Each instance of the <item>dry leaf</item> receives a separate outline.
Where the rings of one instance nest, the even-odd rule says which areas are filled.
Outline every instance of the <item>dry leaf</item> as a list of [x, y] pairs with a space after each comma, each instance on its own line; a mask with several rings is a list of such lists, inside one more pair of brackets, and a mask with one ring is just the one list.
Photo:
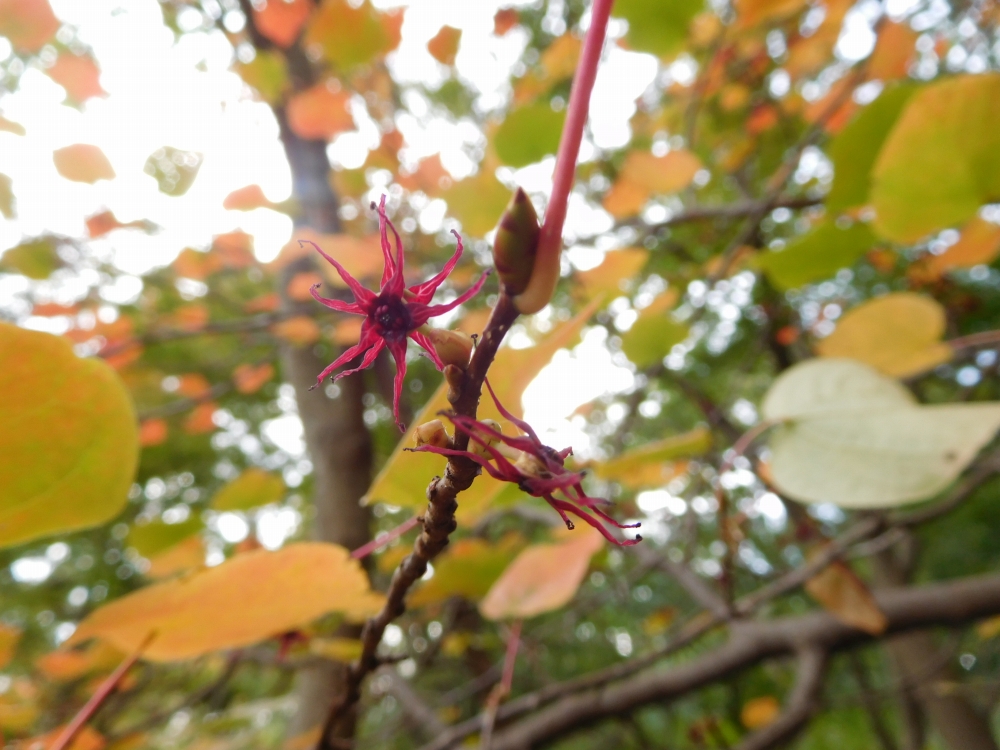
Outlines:
[[74, 181], [93, 184], [99, 180], [112, 180], [117, 175], [104, 153], [96, 145], [82, 144], [76, 144], [53, 151], [53, 160], [57, 170], [64, 178]]
[[781, 706], [778, 700], [772, 696], [763, 696], [746, 701], [741, 710], [740, 719], [745, 728], [752, 730], [761, 728], [770, 724], [780, 715]]
[[808, 594], [839, 620], [852, 627], [857, 628], [873, 635], [880, 635], [888, 625], [888, 621], [867, 587], [847, 565], [839, 561], [835, 561], [805, 583], [804, 587]]
[[265, 0], [263, 7], [255, 7], [253, 13], [253, 24], [262, 35], [282, 48], [288, 48], [296, 41], [312, 10], [313, 6], [311, 0]]
[[287, 105], [287, 114], [289, 126], [297, 135], [306, 140], [327, 140], [339, 133], [352, 130], [356, 127], [349, 108], [351, 93], [345, 89], [339, 88], [335, 91], [330, 87], [334, 84], [328, 83], [318, 84], [291, 98]]
[[450, 66], [454, 64], [462, 34], [461, 30], [445, 24], [434, 37], [428, 41], [427, 48], [431, 55], [442, 64]]

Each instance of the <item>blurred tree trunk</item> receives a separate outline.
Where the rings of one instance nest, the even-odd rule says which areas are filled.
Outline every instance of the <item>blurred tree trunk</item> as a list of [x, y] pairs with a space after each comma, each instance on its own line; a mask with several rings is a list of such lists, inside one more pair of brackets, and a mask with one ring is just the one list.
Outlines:
[[[370, 483], [372, 462], [371, 439], [363, 419], [364, 375], [360, 373], [339, 381], [340, 395], [335, 399], [328, 398], [323, 388], [309, 389], [316, 384], [316, 377], [329, 362], [318, 357], [312, 346], [299, 347], [286, 343], [281, 354], [284, 377], [294, 386], [308, 452], [314, 466], [314, 538], [354, 549], [370, 539], [368, 510], [358, 503]], [[281, 137], [292, 171], [294, 196], [301, 206], [301, 224], [324, 234], [340, 231], [337, 200], [328, 181], [330, 167], [324, 141], [304, 141], [288, 128], [283, 111], [276, 112], [281, 129]], [[346, 668], [338, 663], [327, 662], [319, 666], [301, 670], [297, 677], [298, 711], [288, 730], [291, 737], [321, 725], [331, 704], [344, 686]], [[281, 280], [282, 301], [286, 310], [302, 304], [288, 298], [285, 292], [289, 280], [297, 273], [317, 270], [312, 255], [297, 260], [284, 269]], [[352, 716], [337, 734], [345, 738], [353, 736], [354, 721]]]
[[[962, 694], [942, 689], [943, 684], [959, 682], [950, 658], [942, 658], [940, 645], [929, 631], [920, 631], [894, 637], [887, 641], [886, 646], [895, 668], [896, 676], [902, 687], [907, 746], [923, 747], [923, 739], [919, 721], [911, 715], [913, 703], [917, 704], [926, 718], [941, 737], [949, 750], [997, 750], [998, 746], [993, 736], [988, 719]], [[908, 583], [912, 566], [914, 540], [908, 536], [902, 543], [879, 554], [874, 561], [875, 578], [878, 585], [885, 588], [903, 586]]]

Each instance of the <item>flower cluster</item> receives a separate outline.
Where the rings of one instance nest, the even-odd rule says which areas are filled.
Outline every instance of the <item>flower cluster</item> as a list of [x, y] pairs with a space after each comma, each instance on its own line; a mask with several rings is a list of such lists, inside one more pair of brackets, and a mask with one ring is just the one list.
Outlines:
[[583, 473], [570, 471], [565, 468], [565, 461], [572, 453], [572, 447], [559, 451], [543, 444], [529, 424], [517, 418], [502, 406], [487, 379], [486, 385], [501, 415], [526, 434], [519, 436], [504, 435], [493, 420], [480, 421], [455, 413], [444, 413], [457, 429], [474, 443], [474, 450], [464, 451], [442, 446], [439, 441], [430, 442], [408, 450], [464, 457], [478, 464], [497, 480], [515, 483], [525, 493], [546, 500], [558, 513], [569, 529], [574, 529], [574, 524], [567, 514], [573, 514], [598, 530], [606, 539], [619, 546], [632, 546], [643, 539], [637, 535], [634, 539], [620, 540], [609, 531], [605, 523], [620, 529], [637, 528], [640, 524], [620, 524], [600, 508], [612, 505], [608, 500], [588, 496], [582, 488]]
[[[490, 272], [486, 271], [470, 289], [449, 303], [434, 305], [429, 304], [438, 288], [456, 266], [463, 252], [462, 240], [456, 231], [457, 249], [440, 273], [422, 283], [406, 287], [403, 276], [404, 254], [400, 236], [385, 212], [386, 196], [382, 196], [378, 210], [384, 266], [379, 293], [366, 289], [339, 263], [314, 243], [305, 240], [335, 268], [354, 296], [354, 303], [324, 298], [316, 291], [320, 284], [314, 285], [310, 291], [315, 299], [334, 311], [365, 316], [358, 344], [348, 349], [318, 375], [317, 385], [337, 369], [363, 354], [363, 359], [356, 368], [341, 372], [334, 377], [334, 381], [371, 366], [380, 352], [386, 347], [394, 358], [397, 369], [394, 385], [393, 413], [399, 429], [406, 430], [399, 417], [399, 405], [406, 369], [407, 338], [412, 339], [427, 351], [439, 370], [445, 367], [428, 336], [418, 330], [431, 318], [449, 312], [478, 293]], [[392, 230], [396, 248], [394, 258], [387, 231]]]

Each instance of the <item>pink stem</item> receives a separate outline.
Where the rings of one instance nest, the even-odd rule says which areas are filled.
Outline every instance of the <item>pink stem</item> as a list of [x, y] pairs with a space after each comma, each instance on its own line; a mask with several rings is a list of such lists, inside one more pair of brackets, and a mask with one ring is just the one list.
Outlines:
[[587, 32], [581, 56], [572, 86], [564, 128], [557, 156], [552, 191], [540, 232], [537, 253], [539, 259], [553, 253], [558, 255], [561, 251], [562, 232], [567, 210], [568, 198], [574, 181], [577, 161], [585, 124], [587, 120], [591, 95], [604, 42], [613, 0], [594, 0], [590, 27]]
[[65, 750], [83, 727], [93, 716], [105, 701], [115, 690], [122, 679], [128, 671], [138, 660], [153, 639], [155, 633], [150, 633], [134, 653], [125, 659], [101, 684], [92, 696], [59, 735], [49, 750]]
[[501, 684], [501, 691], [503, 695], [510, 695], [516, 660], [523, 620], [517, 620], [511, 624], [508, 637], [503, 669]]
[[361, 559], [403, 535], [412, 529], [418, 524], [420, 520], [419, 516], [414, 516], [393, 529], [386, 534], [375, 539], [358, 548], [351, 552], [350, 557], [354, 559]]

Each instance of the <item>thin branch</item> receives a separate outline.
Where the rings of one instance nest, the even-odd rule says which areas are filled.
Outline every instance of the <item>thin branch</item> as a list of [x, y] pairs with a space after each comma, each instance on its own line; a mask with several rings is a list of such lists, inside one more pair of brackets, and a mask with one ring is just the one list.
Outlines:
[[69, 746], [78, 733], [93, 716], [116, 689], [124, 676], [138, 660], [155, 636], [152, 631], [143, 641], [133, 654], [126, 658], [101, 684], [92, 696], [57, 737], [50, 750], [64, 750]]
[[720, 622], [724, 622], [732, 618], [733, 613], [728, 603], [719, 595], [687, 565], [675, 562], [665, 555], [649, 547], [640, 545], [636, 548], [635, 553], [641, 561], [649, 566], [658, 568], [666, 573], [680, 585], [694, 600], [709, 612]]
[[[414, 551], [400, 564], [392, 578], [382, 610], [365, 624], [361, 635], [362, 653], [358, 661], [349, 670], [346, 689], [330, 709], [319, 744], [320, 750], [331, 750], [339, 722], [351, 712], [359, 699], [364, 678], [381, 664], [376, 652], [387, 625], [405, 612], [405, 597], [411, 586], [425, 574], [428, 563], [447, 546], [449, 536], [456, 527], [457, 495], [469, 487], [480, 472], [478, 465], [464, 457], [449, 458], [443, 477], [434, 477], [427, 489], [428, 505], [421, 519], [422, 529], [414, 544]], [[507, 294], [501, 294], [467, 370], [453, 389], [452, 405], [456, 413], [475, 418], [484, 380], [501, 342], [518, 316], [513, 300]], [[455, 437], [455, 449], [464, 450], [467, 446], [468, 436], [458, 432]]]
[[747, 200], [717, 205], [691, 206], [663, 221], [647, 225], [639, 218], [622, 222], [621, 225], [640, 225], [651, 232], [679, 225], [717, 219], [736, 219], [756, 215], [769, 205], [771, 210], [778, 208], [788, 208], [794, 210], [813, 207], [823, 203], [823, 198], [804, 196], [784, 196], [767, 203], [762, 200]]
[[266, 313], [233, 321], [210, 323], [196, 329], [178, 329], [170, 328], [154, 330], [105, 348], [97, 354], [102, 358], [107, 358], [138, 345], [146, 345], [208, 335], [219, 335], [250, 332], [268, 328], [278, 322], [291, 317], [298, 317], [299, 313], [286, 312]]
[[895, 739], [886, 724], [880, 710], [879, 697], [872, 687], [863, 661], [857, 653], [850, 653], [848, 660], [851, 671], [859, 687], [862, 706], [868, 715], [872, 729], [884, 750], [898, 750]]
[[383, 535], [376, 536], [376, 538], [362, 546], [352, 551], [350, 555], [353, 559], [361, 559], [405, 534], [418, 525], [421, 518], [414, 516]]
[[405, 714], [429, 737], [435, 737], [447, 728], [434, 711], [416, 692], [407, 680], [401, 677], [395, 668], [387, 668], [380, 672], [390, 677], [389, 686], [389, 692], [396, 698]]
[[138, 416], [140, 421], [156, 418], [161, 418], [181, 414], [203, 403], [212, 401], [228, 393], [234, 388], [230, 382], [222, 382], [213, 386], [198, 396], [176, 400], [163, 405], [142, 411]]

